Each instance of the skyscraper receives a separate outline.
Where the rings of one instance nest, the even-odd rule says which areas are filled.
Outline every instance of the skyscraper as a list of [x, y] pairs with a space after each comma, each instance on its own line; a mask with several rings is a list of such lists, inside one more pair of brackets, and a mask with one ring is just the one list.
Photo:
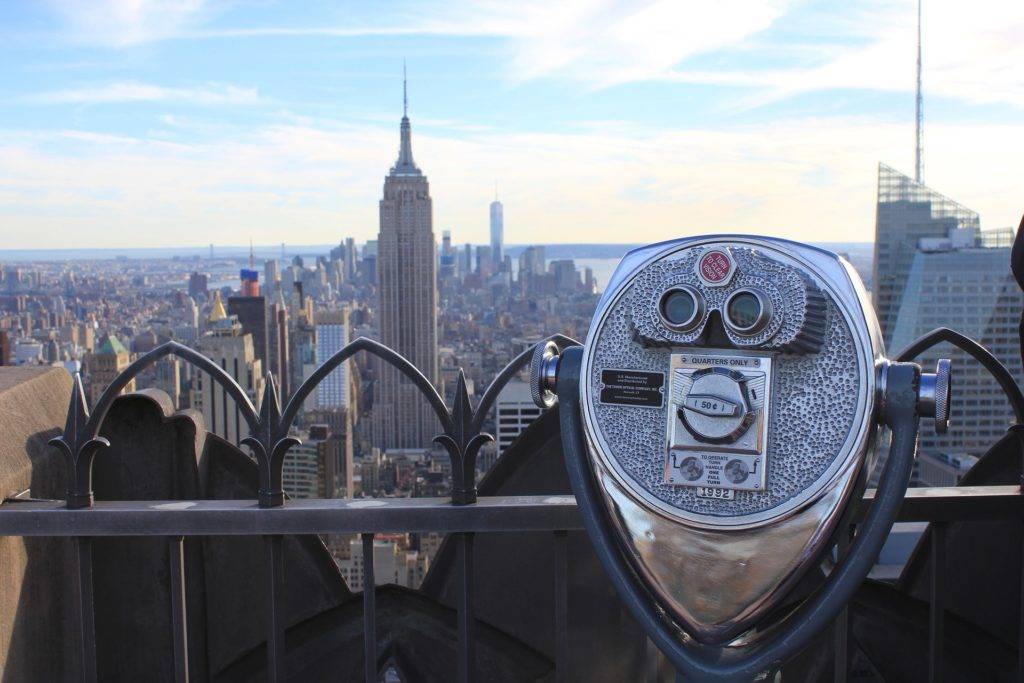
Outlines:
[[493, 274], [494, 268], [494, 263], [491, 254], [491, 248], [486, 245], [481, 245], [476, 247], [477, 271], [482, 279], [486, 280]]
[[232, 296], [228, 298], [227, 313], [236, 317], [241, 325], [243, 332], [252, 335], [253, 344], [256, 357], [260, 359], [264, 369], [269, 368], [267, 310], [264, 296], [254, 295]]
[[[913, 256], [906, 277], [905, 293], [891, 332], [893, 351], [900, 350], [920, 336], [936, 328], [948, 326], [970, 337], [992, 352], [1010, 371], [1019, 384], [1024, 377], [1019, 350], [1018, 328], [1024, 297], [1009, 269], [1012, 230], [984, 231], [979, 238], [968, 240], [969, 234], [959, 234], [947, 239], [924, 239]], [[1000, 387], [982, 366], [959, 349], [943, 345], [928, 352], [919, 359], [924, 368], [933, 368], [938, 357], [952, 358], [954, 395], [949, 432], [941, 436], [923, 427], [918, 441], [921, 456], [946, 458], [950, 462], [965, 455], [980, 456], [1005, 433], [1014, 418]], [[922, 483], [938, 485], [943, 482], [925, 478]]]
[[242, 296], [247, 297], [259, 297], [259, 272], [250, 268], [243, 268], [239, 273], [239, 277], [242, 282]]
[[495, 272], [500, 271], [503, 259], [503, 206], [495, 195], [495, 199], [490, 205], [490, 234], [491, 256]]
[[[219, 291], [215, 290], [213, 306], [208, 320], [209, 330], [199, 343], [199, 350], [232, 376], [257, 407], [262, 396], [264, 379], [262, 362], [255, 353], [252, 335], [243, 332], [242, 327], [235, 316], [228, 316], [221, 300]], [[202, 412], [206, 429], [233, 443], [248, 435], [248, 428], [233, 398], [204, 372], [199, 372], [196, 376], [191, 405]]]
[[541, 411], [533, 401], [528, 383], [518, 380], [514, 380], [509, 382], [499, 395], [496, 404], [496, 440], [499, 453], [503, 453], [522, 432], [540, 416]]
[[283, 400], [291, 394], [291, 377], [289, 325], [288, 310], [280, 286], [276, 286], [276, 299], [268, 307], [269, 321], [268, 328], [267, 349], [270, 371], [277, 377], [279, 393]]
[[279, 285], [280, 276], [278, 270], [278, 262], [274, 259], [267, 259], [264, 264], [264, 282], [263, 293], [267, 300], [271, 301], [275, 299], [277, 289]]
[[209, 287], [209, 275], [205, 273], [194, 272], [190, 275], [188, 291], [190, 297], [197, 300], [206, 298]]
[[442, 245], [439, 260], [440, 265], [439, 272], [439, 276], [441, 280], [451, 279], [455, 276], [456, 268], [456, 251], [452, 248], [451, 231], [446, 229], [442, 234]]
[[346, 282], [354, 281], [356, 274], [356, 250], [354, 238], [348, 236], [345, 240], [344, 269], [344, 274]]
[[892, 348], [893, 330], [906, 286], [911, 265], [921, 238], [945, 238], [958, 229], [968, 232], [973, 239], [981, 227], [978, 214], [885, 165], [879, 163], [873, 274], [872, 281], [873, 300], [887, 348]]
[[[385, 179], [380, 211], [377, 263], [380, 331], [381, 341], [407, 358], [434, 384], [438, 383], [436, 248], [432, 226], [432, 206], [427, 179], [414, 162], [411, 147], [411, 128], [407, 112], [407, 98], [403, 98], [405, 106], [400, 128], [400, 147], [398, 158]], [[429, 443], [439, 432], [440, 426], [429, 405], [413, 385], [392, 366], [381, 363], [379, 391], [374, 404], [374, 443], [385, 449], [421, 447]]]
[[[94, 407], [104, 391], [130, 364], [131, 358], [129, 351], [114, 334], [110, 334], [104, 340], [98, 349], [87, 359], [87, 368], [89, 377], [90, 397], [90, 404]], [[135, 380], [131, 379], [121, 393], [129, 393], [135, 390]]]
[[[341, 310], [320, 312], [316, 318], [316, 361], [321, 364], [343, 348], [349, 340], [348, 308], [342, 308]], [[319, 409], [349, 409], [348, 370], [348, 360], [340, 366], [334, 369], [316, 388], [316, 404]]]

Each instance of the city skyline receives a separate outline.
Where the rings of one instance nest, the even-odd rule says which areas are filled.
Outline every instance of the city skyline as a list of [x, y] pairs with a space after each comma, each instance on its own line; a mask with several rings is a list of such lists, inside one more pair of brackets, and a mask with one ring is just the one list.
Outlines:
[[[853, 9], [834, 3], [766, 3], [700, 9], [680, 2], [615, 8], [580, 3], [540, 23], [543, 7], [525, 6], [517, 15], [489, 5], [455, 9], [424, 5], [378, 10], [312, 8], [301, 17], [281, 6], [219, 5], [197, 1], [176, 4], [115, 2], [59, 6], [11, 5], [0, 28], [10, 69], [0, 100], [0, 176], [9, 179], [2, 201], [8, 247], [159, 246], [178, 243], [330, 243], [341, 234], [372, 240], [380, 169], [388, 161], [402, 57], [410, 63], [410, 96], [417, 115], [420, 150], [435, 159], [436, 224], [478, 245], [488, 242], [488, 205], [496, 179], [501, 185], [507, 243], [652, 241], [705, 231], [746, 231], [808, 240], [869, 241], [876, 163], [881, 160], [907, 174], [913, 171], [915, 3], [879, 2]], [[1024, 153], [1023, 95], [1012, 74], [1023, 49], [1014, 38], [1024, 25], [1024, 7], [993, 3], [965, 14], [954, 3], [926, 2], [923, 19], [926, 183], [973, 206], [992, 228], [1016, 223], [1014, 160]]]

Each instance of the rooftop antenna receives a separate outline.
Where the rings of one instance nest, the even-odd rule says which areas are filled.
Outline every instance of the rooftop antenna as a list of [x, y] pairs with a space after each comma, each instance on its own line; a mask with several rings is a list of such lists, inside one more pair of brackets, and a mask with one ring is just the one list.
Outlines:
[[918, 184], [923, 182], [923, 108], [922, 85], [922, 51], [921, 28], [921, 8], [922, 0], [918, 0], [917, 11], [917, 56], [916, 79], [916, 135], [915, 158], [915, 180]]
[[250, 270], [254, 270], [254, 255], [253, 242], [250, 236], [250, 247], [249, 262]]
[[403, 58], [403, 117], [407, 117], [408, 106], [407, 89], [407, 79], [406, 66], [406, 62]]
[[496, 179], [494, 184], [495, 188], [495, 199], [494, 201], [498, 202], [498, 183]]

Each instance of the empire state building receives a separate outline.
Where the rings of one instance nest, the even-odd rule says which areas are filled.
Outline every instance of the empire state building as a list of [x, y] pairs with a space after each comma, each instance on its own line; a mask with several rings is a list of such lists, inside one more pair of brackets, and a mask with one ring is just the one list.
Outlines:
[[[379, 206], [378, 265], [379, 328], [381, 341], [408, 359], [437, 387], [439, 380], [437, 326], [436, 248], [432, 224], [432, 202], [427, 179], [414, 162], [411, 147], [411, 128], [404, 96], [404, 114], [401, 120], [399, 157], [385, 179], [382, 199]], [[374, 443], [382, 448], [420, 448], [428, 446], [441, 431], [440, 424], [423, 395], [398, 370], [382, 362], [379, 386], [373, 409]]]

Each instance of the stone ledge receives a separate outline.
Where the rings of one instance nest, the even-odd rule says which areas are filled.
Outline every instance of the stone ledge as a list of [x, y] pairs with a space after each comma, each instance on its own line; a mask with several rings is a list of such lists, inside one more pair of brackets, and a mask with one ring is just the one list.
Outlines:
[[72, 381], [67, 371], [58, 367], [0, 367], [0, 496], [11, 497], [31, 488], [33, 497], [62, 497], [66, 488], [65, 464], [60, 453], [47, 444], [48, 440], [60, 434], [63, 428], [69, 403]]

